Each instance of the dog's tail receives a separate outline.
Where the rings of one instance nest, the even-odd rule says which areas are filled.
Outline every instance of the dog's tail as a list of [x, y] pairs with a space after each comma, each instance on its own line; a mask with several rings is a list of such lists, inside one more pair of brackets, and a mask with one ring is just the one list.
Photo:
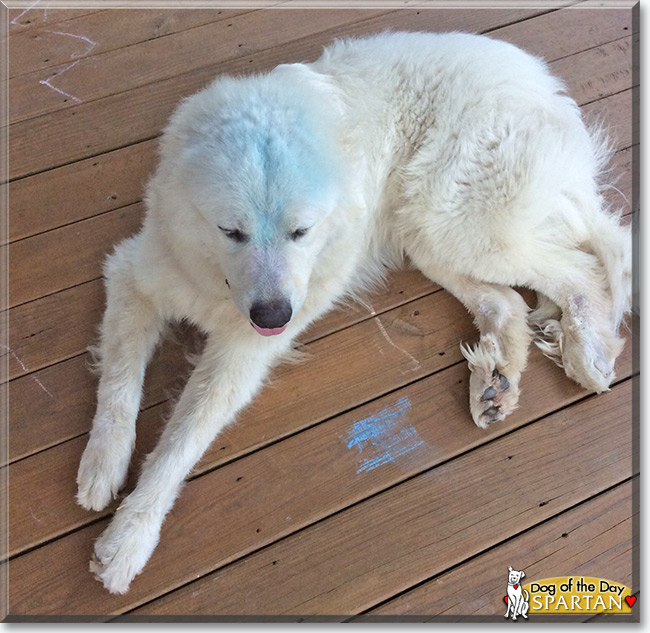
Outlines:
[[630, 226], [621, 225], [619, 216], [600, 209], [590, 219], [590, 230], [589, 247], [600, 261], [605, 271], [606, 279], [613, 301], [614, 328], [617, 331], [626, 313], [631, 310], [632, 296], [632, 236]]
[[597, 256], [604, 270], [606, 283], [609, 288], [613, 303], [614, 327], [617, 332], [626, 312], [630, 312], [632, 305], [632, 235], [630, 226], [621, 225], [621, 212], [608, 207], [602, 196], [604, 191], [612, 189], [622, 194], [616, 187], [612, 177], [610, 165], [614, 150], [605, 121], [597, 119], [586, 124], [597, 166], [600, 195], [587, 219], [589, 234], [589, 250]]

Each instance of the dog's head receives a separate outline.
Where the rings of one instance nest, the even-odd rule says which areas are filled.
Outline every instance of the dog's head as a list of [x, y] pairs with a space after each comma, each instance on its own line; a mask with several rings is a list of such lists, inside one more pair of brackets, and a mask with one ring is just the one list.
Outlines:
[[307, 295], [310, 276], [317, 257], [331, 237], [323, 226], [337, 203], [339, 179], [342, 173], [341, 154], [337, 145], [335, 104], [327, 101], [331, 88], [319, 75], [299, 64], [266, 75], [239, 79], [223, 78], [183, 104], [171, 121], [162, 144], [163, 159], [171, 154], [168, 170], [184, 192], [188, 205], [188, 218], [181, 231], [197, 231], [195, 242], [201, 253], [223, 275], [214, 283], [227, 283], [237, 308], [261, 335], [268, 336], [281, 333], [303, 304]]
[[508, 580], [509, 584], [518, 584], [521, 579], [525, 577], [525, 571], [520, 571], [514, 570], [510, 565], [508, 568]]

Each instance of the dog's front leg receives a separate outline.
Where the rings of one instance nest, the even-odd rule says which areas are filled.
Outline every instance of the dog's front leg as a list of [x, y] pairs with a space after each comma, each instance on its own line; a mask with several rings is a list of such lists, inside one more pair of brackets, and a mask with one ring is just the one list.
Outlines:
[[136, 435], [135, 426], [139, 409], [146, 365], [159, 339], [163, 321], [150, 299], [138, 290], [132, 271], [131, 257], [135, 240], [128, 240], [120, 245], [109, 259], [105, 268], [107, 299], [107, 306], [102, 323], [98, 354], [100, 377], [97, 399], [97, 407], [89, 439], [80, 463], [77, 476], [78, 491], [77, 500], [85, 509], [100, 510], [108, 505], [125, 482]]
[[158, 543], [160, 529], [165, 516], [170, 509], [184, 479], [220, 430], [231, 421], [239, 410], [249, 402], [258, 390], [273, 360], [288, 347], [289, 339], [282, 341], [263, 339], [249, 341], [248, 346], [209, 339], [204, 354], [192, 375], [156, 447], [146, 459], [136, 488], [120, 505], [111, 523], [95, 544], [95, 557], [89, 567], [112, 593], [123, 593], [127, 591], [132, 580], [142, 569]]

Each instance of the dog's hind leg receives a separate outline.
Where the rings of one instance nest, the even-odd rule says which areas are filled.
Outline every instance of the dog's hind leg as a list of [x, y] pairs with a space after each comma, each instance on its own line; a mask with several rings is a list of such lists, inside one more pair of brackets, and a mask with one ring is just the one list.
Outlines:
[[505, 286], [478, 281], [472, 278], [454, 273], [444, 268], [433, 265], [429, 262], [419, 262], [413, 259], [413, 263], [428, 277], [442, 286], [462, 302], [473, 315], [480, 334], [479, 342], [473, 347], [461, 345], [461, 351], [467, 360], [471, 372], [469, 400], [471, 414], [478, 427], [485, 428], [491, 423], [502, 420], [516, 408], [519, 397], [519, 381], [526, 364], [531, 335], [527, 322], [528, 307], [522, 297], [513, 289]]
[[112, 593], [122, 593], [127, 590], [132, 579], [141, 571], [157, 544], [164, 517], [171, 508], [184, 479], [220, 430], [233, 419], [237, 412], [251, 400], [261, 385], [269, 367], [278, 354], [288, 350], [290, 340], [269, 340], [261, 338], [242, 320], [243, 332], [231, 331], [228, 337], [209, 338], [200, 361], [192, 374], [156, 447], [147, 457], [135, 490], [122, 502], [109, 526], [95, 543], [95, 557], [89, 567]]
[[[565, 369], [566, 374], [587, 389], [598, 392], [607, 390], [615, 376], [614, 367], [616, 357], [621, 353], [625, 340], [617, 335], [620, 323], [627, 306], [623, 303], [621, 308], [616, 307], [613, 296], [624, 291], [625, 278], [621, 277], [620, 286], [611, 291], [606, 273], [599, 259], [593, 254], [576, 249], [567, 248], [548, 257], [531, 276], [528, 285], [548, 297], [531, 315], [531, 323], [537, 339], [536, 343], [544, 353]], [[558, 307], [553, 310], [553, 303]]]
[[97, 359], [100, 375], [96, 409], [89, 440], [81, 460], [77, 476], [78, 491], [77, 498], [79, 504], [88, 509], [100, 510], [107, 506], [124, 484], [135, 440], [135, 425], [140, 403], [145, 368], [159, 338], [161, 330], [161, 321], [151, 302], [137, 290], [131, 272], [130, 255], [133, 241], [129, 240], [120, 245], [105, 266], [107, 305], [102, 324]]

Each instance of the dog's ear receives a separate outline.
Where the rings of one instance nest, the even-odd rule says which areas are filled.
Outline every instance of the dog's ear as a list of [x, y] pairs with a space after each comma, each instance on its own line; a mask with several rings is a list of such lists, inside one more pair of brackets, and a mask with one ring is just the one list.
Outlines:
[[328, 100], [330, 107], [334, 108], [339, 114], [343, 114], [345, 109], [339, 90], [334, 83], [331, 76], [313, 70], [309, 65], [300, 63], [292, 63], [278, 65], [272, 70], [272, 74], [285, 74], [293, 78], [294, 81], [299, 81], [310, 88], [310, 90]]
[[521, 575], [520, 577], [522, 578], [526, 576], [525, 572], [523, 571], [521, 571]]
[[513, 571], [513, 568], [510, 566], [508, 566], [508, 571], [511, 572]]

